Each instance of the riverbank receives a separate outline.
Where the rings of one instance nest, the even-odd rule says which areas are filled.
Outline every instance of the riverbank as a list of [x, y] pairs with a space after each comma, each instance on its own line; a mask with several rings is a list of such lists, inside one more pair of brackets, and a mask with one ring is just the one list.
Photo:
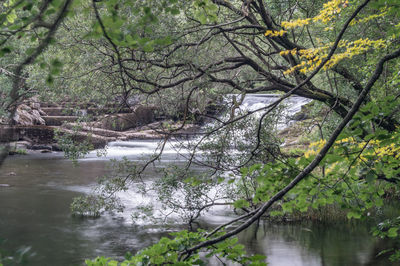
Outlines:
[[[18, 116], [17, 125], [12, 127], [8, 126], [0, 126], [0, 142], [11, 142], [11, 154], [24, 154], [23, 149], [28, 152], [35, 151], [45, 152], [60, 151], [61, 147], [57, 142], [57, 138], [67, 136], [73, 144], [85, 142], [90, 149], [100, 149], [105, 147], [108, 143], [113, 141], [146, 140], [163, 139], [167, 137], [190, 138], [202, 133], [202, 124], [210, 122], [203, 119], [197, 119], [193, 121], [187, 121], [183, 126], [181, 121], [169, 120], [158, 115], [154, 107], [137, 106], [132, 113], [127, 113], [129, 110], [119, 110], [126, 113], [119, 113], [110, 114], [111, 108], [104, 110], [88, 106], [79, 106], [71, 107], [72, 104], [52, 105], [44, 103], [33, 102], [24, 104], [26, 107], [22, 108]], [[291, 125], [280, 132], [279, 136], [285, 139], [285, 146], [290, 147], [297, 144], [297, 140], [292, 137], [300, 135], [292, 129], [299, 123], [305, 124], [310, 118], [306, 108], [302, 107], [306, 101], [300, 99], [298, 104], [293, 100], [294, 107], [289, 110]], [[252, 108], [261, 104], [267, 104], [280, 95], [257, 95], [245, 100], [244, 108]], [[213, 107], [207, 112], [214, 115], [221, 111], [222, 107]], [[79, 119], [74, 113], [78, 112], [82, 114], [87, 114]]]
[[[30, 153], [37, 151], [43, 152], [62, 151], [61, 147], [56, 141], [56, 136], [61, 137], [66, 134], [73, 142], [78, 143], [87, 142], [92, 149], [103, 149], [109, 142], [118, 141], [141, 140], [155, 140], [164, 139], [167, 135], [175, 137], [189, 138], [198, 134], [201, 132], [201, 126], [196, 124], [185, 124], [183, 127], [180, 122], [166, 121], [158, 121], [147, 125], [128, 130], [122, 131], [109, 130], [100, 128], [96, 128], [84, 123], [79, 124], [69, 123], [59, 127], [53, 126], [34, 125], [30, 126], [16, 126], [14, 127], [4, 126], [0, 128], [0, 142], [6, 143], [8, 141], [10, 145], [10, 155]], [[175, 131], [172, 129], [179, 129]]]
[[[100, 149], [105, 147], [111, 141], [146, 140], [162, 139], [168, 136], [188, 138], [201, 132], [201, 120], [186, 121], [183, 126], [181, 121], [174, 121], [164, 116], [156, 106], [137, 104], [123, 108], [119, 105], [96, 106], [90, 103], [83, 104], [75, 102], [66, 101], [59, 103], [40, 102], [37, 97], [32, 97], [18, 106], [15, 115], [10, 124], [4, 119], [0, 121], [4, 124], [0, 126], [0, 143], [11, 143], [10, 155], [19, 154], [38, 150], [43, 152], [60, 151], [62, 147], [57, 143], [62, 138], [67, 136], [72, 143], [86, 143], [90, 149]], [[206, 111], [211, 114], [217, 112], [216, 108], [211, 103]]]

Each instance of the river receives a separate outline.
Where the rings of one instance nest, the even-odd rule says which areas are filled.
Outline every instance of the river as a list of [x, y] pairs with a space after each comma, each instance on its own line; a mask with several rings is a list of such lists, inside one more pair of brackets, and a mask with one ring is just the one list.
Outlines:
[[[30, 246], [35, 255], [29, 258], [27, 265], [82, 265], [85, 259], [102, 255], [120, 258], [128, 251], [133, 253], [155, 242], [170, 232], [188, 228], [185, 224], [177, 222], [171, 225], [154, 225], [150, 223], [134, 223], [129, 214], [135, 207], [141, 196], [132, 190], [122, 195], [128, 211], [123, 214], [106, 214], [97, 219], [83, 219], [71, 216], [69, 206], [74, 197], [90, 192], [90, 188], [96, 184], [96, 178], [110, 171], [107, 166], [109, 158], [120, 158], [125, 155], [131, 160], [140, 160], [142, 152], [148, 153], [155, 148], [155, 141], [132, 141], [123, 145], [116, 144], [109, 149], [107, 157], [98, 158], [94, 152], [74, 166], [71, 161], [64, 159], [62, 153], [40, 154], [42, 153], [9, 157], [1, 169], [0, 184], [9, 184], [0, 188], [0, 238], [8, 240], [0, 249], [15, 250], [22, 246]], [[314, 265], [389, 265], [385, 262], [370, 261], [380, 244], [370, 235], [367, 224], [322, 224], [306, 222], [302, 223], [272, 224], [262, 221], [257, 228], [256, 224], [239, 236], [240, 242], [246, 245], [249, 252], [267, 255], [268, 264], [273, 266]], [[219, 212], [211, 212], [201, 219], [203, 226], [212, 227], [227, 220]], [[173, 149], [167, 148], [159, 167], [171, 161], [180, 161]], [[209, 264], [217, 264], [216, 260]]]

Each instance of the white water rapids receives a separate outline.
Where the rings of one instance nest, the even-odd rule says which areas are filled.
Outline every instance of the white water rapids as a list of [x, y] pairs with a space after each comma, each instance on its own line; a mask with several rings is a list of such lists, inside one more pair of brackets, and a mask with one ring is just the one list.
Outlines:
[[[131, 161], [141, 162], [149, 159], [152, 155], [157, 154], [160, 150], [161, 142], [152, 140], [133, 140], [131, 141], [117, 141], [109, 143], [105, 150], [105, 156], [98, 157], [98, 151], [92, 151], [85, 158], [80, 160], [81, 162], [85, 161], [98, 160], [120, 159], [125, 158]], [[133, 183], [130, 189], [124, 192], [119, 192], [118, 195], [125, 207], [125, 212], [117, 215], [124, 218], [125, 223], [131, 223], [131, 213], [138, 211], [138, 206], [145, 206], [152, 204], [154, 208], [154, 215], [161, 219], [165, 213], [169, 213], [169, 220], [173, 222], [179, 222], [180, 218], [174, 214], [172, 210], [165, 209], [156, 199], [157, 196], [152, 191], [144, 195], [137, 190], [139, 183]], [[179, 164], [183, 165], [190, 152], [182, 146], [182, 141], [178, 140], [174, 140], [166, 143], [162, 153], [161, 159], [152, 165], [152, 172], [157, 169], [168, 166], [168, 164]], [[285, 128], [290, 122], [290, 117], [300, 111], [302, 106], [311, 100], [296, 96], [292, 96], [282, 102], [285, 108], [281, 110], [278, 126], [278, 128]], [[241, 113], [260, 109], [269, 105], [278, 99], [281, 95], [269, 94], [258, 94], [256, 95], [246, 95], [239, 108]], [[211, 223], [218, 224], [226, 222], [233, 217], [231, 211], [224, 206], [214, 206], [201, 218]], [[90, 188], [86, 186], [81, 188], [74, 186], [66, 189], [86, 193], [90, 192]], [[144, 182], [147, 187], [151, 187], [153, 182], [154, 177], [145, 180]], [[133, 223], [145, 225], [148, 221], [135, 218]], [[211, 198], [216, 196], [219, 192], [217, 188], [209, 192]], [[224, 101], [230, 102], [233, 95], [228, 95]], [[258, 113], [254, 115], [260, 116]]]

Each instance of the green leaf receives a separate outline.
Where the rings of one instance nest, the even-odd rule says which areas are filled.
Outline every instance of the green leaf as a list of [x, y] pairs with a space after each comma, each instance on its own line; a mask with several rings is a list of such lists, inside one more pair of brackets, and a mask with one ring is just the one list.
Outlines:
[[54, 83], [54, 79], [52, 75], [48, 75], [47, 80], [46, 78], [46, 83], [50, 85]]
[[388, 232], [387, 236], [391, 238], [397, 237], [398, 233], [397, 232], [399, 228], [393, 227], [389, 229]]
[[349, 219], [353, 218], [355, 219], [359, 219], [361, 218], [361, 214], [353, 211], [351, 211], [347, 213], [347, 218]]
[[32, 55], [35, 50], [35, 48], [29, 48], [26, 50], [26, 54], [28, 55]]
[[249, 207], [249, 202], [246, 200], [244, 199], [240, 199], [234, 202], [234, 207], [237, 208]]
[[374, 183], [374, 182], [376, 178], [375, 173], [373, 171], [369, 171], [365, 177], [365, 180], [369, 183], [371, 184]]
[[192, 263], [194, 264], [192, 265], [200, 265], [201, 266], [206, 265], [205, 262], [200, 259], [198, 259]]
[[63, 64], [60, 60], [56, 59], [52, 60], [51, 64], [53, 67], [57, 67], [58, 68], [63, 66]]
[[172, 15], [176, 15], [180, 14], [180, 10], [175, 8], [174, 8], [170, 10], [170, 12]]
[[154, 50], [154, 46], [151, 44], [147, 44], [143, 47], [143, 51], [146, 52], [153, 52]]
[[52, 75], [57, 75], [61, 72], [59, 68], [52, 68], [50, 72]]
[[1, 49], [0, 52], [0, 57], [2, 57], [6, 54], [11, 53], [11, 48], [7, 47], [5, 47]]
[[62, 3], [62, 1], [60, 0], [53, 0], [49, 3], [53, 6], [56, 7], [60, 7]]

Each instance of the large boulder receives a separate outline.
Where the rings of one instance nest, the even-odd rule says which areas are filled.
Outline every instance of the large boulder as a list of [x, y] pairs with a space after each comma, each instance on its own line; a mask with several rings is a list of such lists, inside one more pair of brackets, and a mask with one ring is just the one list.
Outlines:
[[46, 123], [44, 119], [42, 118], [40, 113], [38, 109], [34, 109], [29, 106], [25, 104], [20, 104], [17, 108], [14, 116], [13, 119], [16, 125], [30, 126], [35, 125], [45, 125]]
[[108, 130], [123, 131], [145, 125], [153, 122], [155, 118], [154, 114], [155, 108], [147, 106], [136, 106], [131, 113], [123, 113], [111, 115], [107, 115], [102, 118], [98, 122], [96, 126]]

